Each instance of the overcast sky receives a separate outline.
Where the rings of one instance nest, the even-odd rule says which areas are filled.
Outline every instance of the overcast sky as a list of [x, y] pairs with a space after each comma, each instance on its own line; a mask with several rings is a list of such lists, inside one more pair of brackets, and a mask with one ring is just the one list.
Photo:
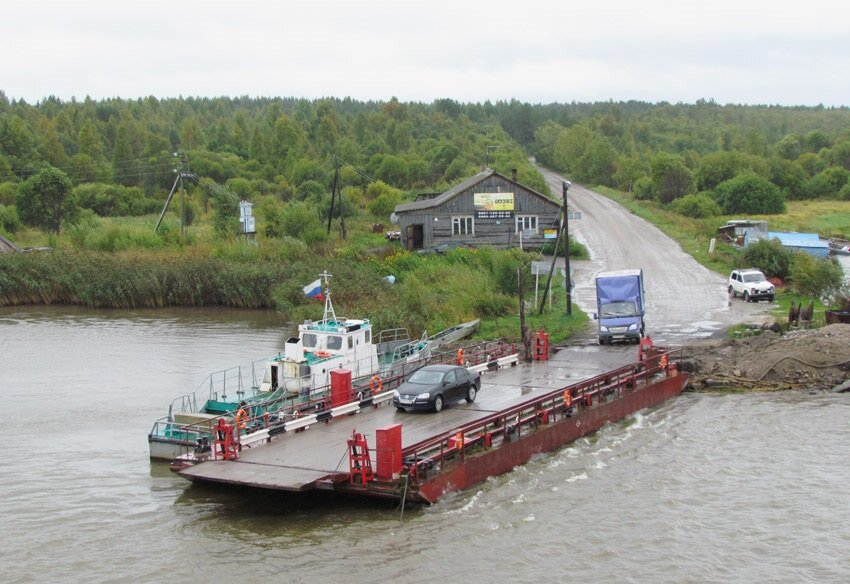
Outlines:
[[850, 106], [850, 9], [847, 2], [816, 0], [801, 2], [772, 1], [550, 0], [421, 0], [416, 2], [376, 0], [279, 2], [195, 0], [95, 1], [4, 0], [0, 13], [0, 89], [9, 97], [34, 103], [52, 94], [60, 98], [239, 96], [350, 97], [361, 100], [431, 101], [445, 96], [465, 103], [517, 99], [533, 103], [620, 100], [687, 102], [710, 98], [720, 103]]

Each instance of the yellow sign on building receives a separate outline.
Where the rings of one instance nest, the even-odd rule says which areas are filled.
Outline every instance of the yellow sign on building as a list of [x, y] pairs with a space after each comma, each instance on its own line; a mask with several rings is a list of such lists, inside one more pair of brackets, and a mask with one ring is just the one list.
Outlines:
[[514, 211], [514, 193], [474, 193], [474, 198], [473, 202], [475, 211]]

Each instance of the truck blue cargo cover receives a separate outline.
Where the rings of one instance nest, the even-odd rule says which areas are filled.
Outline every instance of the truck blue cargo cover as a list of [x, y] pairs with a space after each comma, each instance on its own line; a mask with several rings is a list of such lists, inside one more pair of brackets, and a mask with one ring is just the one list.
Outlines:
[[600, 273], [597, 277], [597, 296], [600, 304], [619, 301], [642, 298], [640, 287], [641, 283], [641, 270], [620, 270], [620, 271]]

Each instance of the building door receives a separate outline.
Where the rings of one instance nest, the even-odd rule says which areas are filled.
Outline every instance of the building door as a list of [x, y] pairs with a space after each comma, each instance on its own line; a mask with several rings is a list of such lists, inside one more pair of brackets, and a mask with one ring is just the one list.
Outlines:
[[424, 237], [423, 236], [423, 224], [412, 224], [407, 226], [406, 246], [409, 251], [422, 249]]

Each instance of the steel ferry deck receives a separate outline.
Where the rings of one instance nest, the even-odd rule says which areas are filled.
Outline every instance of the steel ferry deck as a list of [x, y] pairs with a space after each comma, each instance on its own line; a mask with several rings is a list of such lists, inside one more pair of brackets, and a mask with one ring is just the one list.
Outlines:
[[236, 450], [230, 459], [210, 460], [179, 470], [180, 475], [194, 482], [216, 483], [286, 491], [327, 490], [433, 504], [444, 493], [464, 489], [527, 461], [534, 454], [551, 451], [643, 408], [650, 407], [682, 392], [688, 379], [676, 369], [679, 354], [644, 348], [638, 361], [633, 350], [593, 352], [594, 359], [582, 348], [560, 350], [550, 359], [518, 364], [515, 357], [502, 359], [500, 368], [491, 367], [482, 376], [482, 386], [475, 403], [454, 404], [438, 414], [397, 412], [392, 406], [390, 390], [371, 399], [336, 409], [341, 415], [313, 417], [289, 431]]

